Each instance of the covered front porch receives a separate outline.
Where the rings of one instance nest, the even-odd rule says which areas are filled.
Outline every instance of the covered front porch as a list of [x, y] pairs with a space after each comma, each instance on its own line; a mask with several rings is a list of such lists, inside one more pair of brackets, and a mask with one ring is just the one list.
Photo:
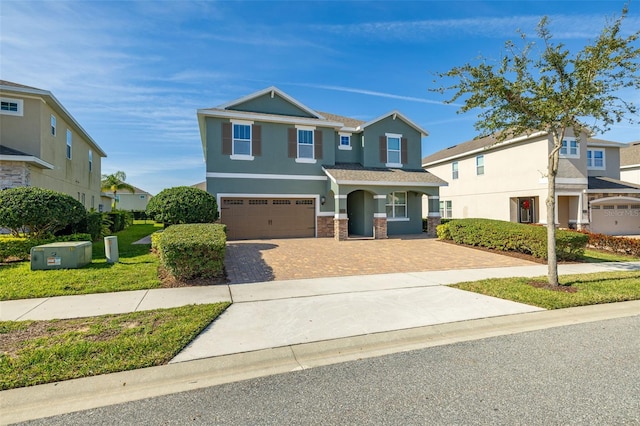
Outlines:
[[[347, 165], [326, 166], [324, 170], [330, 181], [329, 195], [334, 198], [334, 239], [345, 240], [349, 238], [364, 238], [383, 239], [390, 235], [417, 234], [422, 232], [422, 198], [425, 194], [429, 200], [428, 205], [429, 211], [426, 215], [434, 224], [440, 220], [438, 199], [440, 186], [447, 185], [444, 181], [423, 170], [410, 170], [379, 168], [374, 169], [351, 164]], [[435, 225], [428, 228], [435, 229]]]

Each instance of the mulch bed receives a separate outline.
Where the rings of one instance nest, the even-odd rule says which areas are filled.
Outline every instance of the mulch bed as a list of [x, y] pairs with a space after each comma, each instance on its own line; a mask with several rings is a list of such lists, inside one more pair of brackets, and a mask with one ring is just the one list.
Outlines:
[[222, 277], [212, 278], [197, 278], [189, 280], [180, 280], [178, 279], [160, 266], [158, 269], [158, 276], [160, 280], [162, 288], [173, 288], [197, 286], [206, 286], [220, 284], [227, 284], [226, 271]]

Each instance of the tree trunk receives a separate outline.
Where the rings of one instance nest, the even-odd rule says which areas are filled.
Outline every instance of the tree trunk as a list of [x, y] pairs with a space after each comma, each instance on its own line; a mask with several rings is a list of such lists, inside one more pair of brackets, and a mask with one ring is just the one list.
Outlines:
[[[552, 286], [559, 286], [558, 275], [556, 245], [556, 235], [555, 212], [556, 208], [555, 195], [555, 190], [556, 176], [558, 171], [559, 155], [558, 138], [554, 136], [554, 148], [552, 152], [549, 156], [548, 169], [548, 195], [546, 200], [547, 212], [547, 243], [548, 283]], [[561, 147], [561, 138], [560, 145]]]

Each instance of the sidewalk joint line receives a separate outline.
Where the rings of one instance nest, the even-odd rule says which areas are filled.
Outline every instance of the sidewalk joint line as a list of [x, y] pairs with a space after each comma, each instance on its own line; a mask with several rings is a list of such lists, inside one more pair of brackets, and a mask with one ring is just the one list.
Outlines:
[[133, 312], [137, 312], [140, 306], [148, 294], [150, 290], [151, 289], [147, 289], [141, 299], [140, 299]]
[[301, 370], [306, 370], [306, 368], [302, 365], [298, 359], [294, 350], [294, 346], [296, 345], [288, 345], [288, 347], [292, 354], [293, 358], [295, 362], [299, 366]]
[[21, 314], [15, 321], [18, 321], [25, 316], [44, 304], [46, 302], [52, 298], [50, 297], [48, 297], [43, 300], [43, 301], [27, 311]]

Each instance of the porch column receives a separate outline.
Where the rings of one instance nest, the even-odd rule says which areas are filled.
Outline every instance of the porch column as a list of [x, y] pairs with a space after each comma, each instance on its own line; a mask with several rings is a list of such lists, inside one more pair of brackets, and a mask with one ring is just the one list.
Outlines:
[[334, 228], [334, 239], [339, 241], [343, 241], [348, 239], [348, 226], [347, 203], [347, 195], [337, 194], [335, 196], [335, 205]]
[[434, 196], [428, 195], [428, 203], [427, 226], [427, 235], [432, 237], [436, 237], [436, 228], [441, 222], [441, 217], [439, 203], [439, 196]]
[[384, 239], [388, 238], [387, 229], [387, 224], [386, 203], [387, 195], [374, 195], [374, 203], [376, 207], [375, 209], [373, 221], [374, 229], [374, 239]]

